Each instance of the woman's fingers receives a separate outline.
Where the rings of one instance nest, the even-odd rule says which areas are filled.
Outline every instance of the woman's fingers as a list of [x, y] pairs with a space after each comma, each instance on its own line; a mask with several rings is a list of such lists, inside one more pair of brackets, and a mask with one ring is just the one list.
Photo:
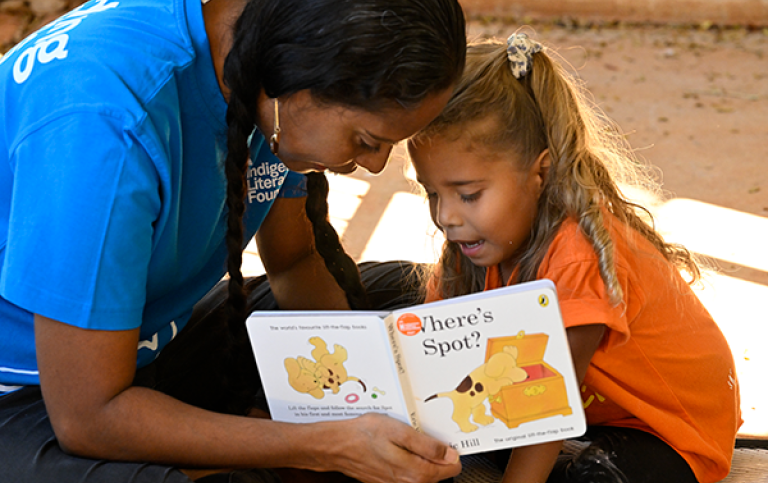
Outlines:
[[349, 437], [334, 456], [339, 469], [347, 475], [367, 483], [391, 483], [395, 482], [414, 483], [433, 483], [457, 475], [461, 470], [458, 455], [453, 449], [431, 437], [418, 432], [403, 423], [379, 414], [368, 414], [348, 422], [350, 429], [344, 431]]
[[402, 445], [405, 449], [432, 463], [443, 465], [453, 465], [459, 463], [459, 455], [456, 450], [446, 444], [424, 434], [414, 431], [403, 431], [403, 437], [404, 439]]

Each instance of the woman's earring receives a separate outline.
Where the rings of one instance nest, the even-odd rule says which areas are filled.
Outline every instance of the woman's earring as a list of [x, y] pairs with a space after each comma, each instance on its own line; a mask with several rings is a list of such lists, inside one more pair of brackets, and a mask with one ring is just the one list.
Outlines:
[[279, 113], [278, 100], [276, 97], [274, 100], [275, 111], [274, 116], [274, 132], [270, 139], [269, 144], [271, 152], [277, 157], [279, 150], [280, 133], [279, 118]]

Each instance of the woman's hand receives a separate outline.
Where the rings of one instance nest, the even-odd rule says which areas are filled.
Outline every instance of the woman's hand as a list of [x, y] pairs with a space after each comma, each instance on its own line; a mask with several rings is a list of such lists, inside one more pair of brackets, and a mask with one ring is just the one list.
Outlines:
[[318, 441], [325, 461], [318, 462], [322, 467], [317, 469], [339, 471], [366, 483], [417, 482], [435, 482], [458, 475], [461, 470], [458, 453], [447, 445], [433, 438], [418, 432], [406, 424], [380, 414], [370, 413], [358, 418], [346, 421], [331, 423], [319, 423], [339, 426], [328, 439]]

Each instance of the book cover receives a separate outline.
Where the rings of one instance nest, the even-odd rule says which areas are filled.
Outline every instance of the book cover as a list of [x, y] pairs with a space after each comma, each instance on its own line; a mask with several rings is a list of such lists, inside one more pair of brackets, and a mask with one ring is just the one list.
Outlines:
[[394, 353], [399, 354], [406, 369], [412, 400], [412, 410], [423, 431], [452, 445], [462, 454], [547, 442], [581, 436], [586, 430], [586, 422], [577, 381], [553, 283], [548, 280], [539, 280], [472, 295], [394, 311], [387, 319], [396, 337]]
[[273, 420], [293, 422], [309, 422], [356, 417], [367, 412], [384, 413], [452, 445], [461, 455], [570, 438], [584, 434], [586, 426], [580, 395], [553, 283], [542, 280], [389, 312], [321, 311], [291, 311], [257, 312], [248, 317], [247, 326]]

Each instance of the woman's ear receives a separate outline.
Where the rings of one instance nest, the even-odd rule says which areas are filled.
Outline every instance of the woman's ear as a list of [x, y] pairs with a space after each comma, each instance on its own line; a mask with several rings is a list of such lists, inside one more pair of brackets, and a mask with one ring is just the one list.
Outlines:
[[539, 192], [541, 192], [549, 174], [549, 169], [551, 166], [551, 158], [548, 149], [544, 149], [538, 156], [531, 168], [530, 174], [534, 177], [535, 182]]

